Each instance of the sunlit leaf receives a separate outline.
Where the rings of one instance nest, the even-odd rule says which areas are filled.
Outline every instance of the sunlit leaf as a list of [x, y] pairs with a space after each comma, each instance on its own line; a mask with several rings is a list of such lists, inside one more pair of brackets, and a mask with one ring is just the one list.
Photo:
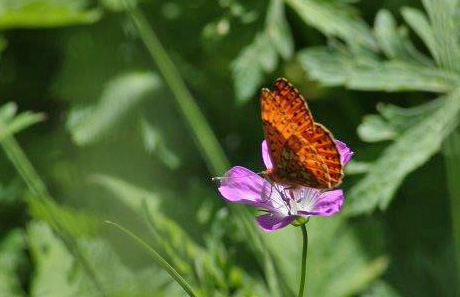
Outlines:
[[422, 40], [430, 51], [434, 58], [437, 60], [439, 59], [437, 53], [435, 35], [431, 26], [429, 22], [424, 13], [417, 9], [406, 7], [401, 10], [401, 13], [405, 20], [411, 28]]
[[378, 13], [375, 19], [374, 34], [379, 44], [379, 46], [388, 58], [401, 60], [407, 62], [419, 63], [428, 66], [432, 66], [435, 64], [431, 60], [416, 49], [409, 37], [407, 28], [403, 27], [397, 27], [396, 21], [388, 10], [382, 9]]
[[101, 136], [111, 130], [118, 121], [131, 111], [132, 108], [140, 103], [149, 94], [159, 89], [160, 85], [160, 81], [158, 76], [152, 73], [126, 73], [111, 80], [105, 87], [98, 104], [91, 109], [85, 108], [83, 114], [79, 108], [74, 113], [70, 115], [67, 125], [75, 142], [80, 145], [88, 145], [99, 140]]
[[375, 115], [369, 115], [364, 117], [362, 122], [359, 126], [357, 130], [359, 136], [363, 141], [370, 142], [378, 142], [380, 141], [394, 139], [397, 133], [394, 129], [379, 116]]
[[443, 141], [457, 124], [460, 107], [460, 91], [457, 90], [445, 98], [442, 106], [435, 112], [416, 125], [406, 131], [397, 138], [393, 144], [388, 147], [374, 164], [368, 174], [351, 189], [348, 194], [348, 202], [345, 212], [349, 215], [356, 215], [373, 211], [375, 208], [386, 209], [398, 188], [408, 174], [422, 165], [433, 155], [439, 150]]
[[309, 25], [317, 29], [327, 36], [332, 36], [341, 38], [349, 44], [352, 48], [357, 50], [362, 47], [377, 50], [377, 43], [366, 23], [361, 19], [350, 13], [350, 7], [345, 5], [337, 5], [333, 3], [325, 1], [307, 0], [287, 0], [288, 5]]
[[81, 24], [94, 23], [100, 19], [101, 13], [98, 9], [85, 10], [84, 5], [85, 1], [41, 0], [8, 0], [0, 2], [0, 29], [55, 27]]
[[457, 72], [460, 72], [460, 66], [458, 62], [460, 59], [460, 47], [458, 42], [459, 40], [460, 29], [458, 27], [458, 11], [460, 8], [458, 1], [446, 0], [422, 0], [423, 3], [429, 17], [431, 26], [434, 33], [435, 45], [433, 55], [441, 68]]
[[311, 78], [315, 79], [327, 86], [337, 86], [342, 85], [351, 89], [362, 90], [373, 90], [393, 92], [414, 90], [419, 91], [444, 92], [450, 91], [456, 88], [460, 83], [460, 76], [454, 73], [448, 72], [435, 68], [412, 64], [401, 61], [397, 61], [379, 62], [374, 60], [355, 58], [351, 54], [323, 48], [312, 48], [299, 52], [298, 57], [300, 62]]

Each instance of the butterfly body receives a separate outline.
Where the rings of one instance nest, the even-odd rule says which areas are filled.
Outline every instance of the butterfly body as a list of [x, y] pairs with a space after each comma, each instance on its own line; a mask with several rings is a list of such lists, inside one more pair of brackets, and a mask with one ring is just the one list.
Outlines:
[[327, 189], [336, 187], [341, 183], [343, 176], [343, 170], [338, 146], [331, 132], [321, 124], [315, 122], [306, 102], [300, 93], [285, 79], [281, 78], [275, 81], [273, 90], [262, 88], [261, 101], [263, 126], [271, 157], [273, 167], [264, 173], [271, 180], [285, 186], [304, 186], [321, 189]]

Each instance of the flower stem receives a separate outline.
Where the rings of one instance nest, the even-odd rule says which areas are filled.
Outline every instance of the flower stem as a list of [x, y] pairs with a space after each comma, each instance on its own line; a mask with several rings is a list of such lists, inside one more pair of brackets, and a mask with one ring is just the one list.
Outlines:
[[302, 297], [304, 296], [304, 292], [306, 276], [306, 264], [307, 258], [308, 240], [308, 236], [306, 226], [304, 223], [301, 227], [303, 238], [302, 260], [301, 272], [301, 276], [299, 290], [298, 297]]

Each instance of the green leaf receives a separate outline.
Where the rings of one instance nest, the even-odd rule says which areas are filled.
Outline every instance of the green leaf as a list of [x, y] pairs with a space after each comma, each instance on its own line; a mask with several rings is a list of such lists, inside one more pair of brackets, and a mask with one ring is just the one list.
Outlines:
[[97, 236], [101, 228], [101, 221], [94, 217], [81, 211], [77, 211], [68, 207], [58, 204], [52, 200], [47, 198], [37, 199], [33, 199], [36, 197], [32, 197], [27, 200], [30, 209], [29, 210], [30, 214], [34, 217], [45, 222], [56, 230], [64, 231], [69, 234], [74, 238], [89, 237]]
[[231, 64], [233, 76], [235, 93], [238, 101], [243, 103], [248, 101], [258, 90], [266, 75], [274, 71], [278, 64], [278, 55], [284, 59], [288, 59], [293, 55], [294, 45], [290, 29], [284, 15], [284, 5], [282, 0], [271, 0], [268, 7], [264, 30], [256, 35], [252, 43], [243, 48], [243, 49]]
[[165, 144], [165, 140], [163, 136], [159, 130], [151, 124], [144, 118], [142, 118], [140, 123], [141, 127], [144, 144], [145, 149], [151, 154], [157, 154], [160, 161], [161, 161], [167, 166], [171, 169], [177, 169], [181, 165], [181, 161], [177, 155], [169, 148]]
[[26, 243], [24, 233], [19, 230], [12, 230], [0, 242], [0, 291], [3, 297], [23, 297], [25, 295], [21, 286], [20, 278], [18, 274], [18, 269], [23, 260], [27, 257], [24, 251]]
[[406, 7], [401, 10], [402, 15], [404, 19], [412, 29], [422, 40], [425, 44], [437, 62], [439, 58], [437, 51], [435, 35], [434, 31], [424, 13], [417, 9]]
[[107, 83], [97, 105], [92, 108], [87, 108], [74, 110], [69, 116], [67, 124], [67, 128], [71, 131], [73, 140], [80, 145], [89, 145], [99, 140], [101, 136], [113, 129], [116, 123], [127, 114], [144, 99], [149, 94], [160, 89], [160, 79], [156, 74], [147, 72], [143, 73], [132, 72], [118, 76]]
[[0, 3], [0, 29], [23, 28], [31, 28], [54, 27], [93, 23], [99, 20], [101, 16], [101, 12], [97, 9], [85, 10], [83, 5], [85, 1], [71, 1], [49, 0], [7, 0]]
[[367, 173], [370, 169], [372, 166], [372, 164], [367, 162], [352, 160], [351, 159], [345, 168], [345, 173], [348, 175], [360, 174]]
[[[364, 249], [360, 244], [359, 238], [350, 224], [345, 221], [342, 216], [315, 218], [310, 220], [307, 225], [309, 240], [307, 263], [307, 279], [306, 284], [307, 296], [324, 297], [339, 297], [352, 296], [363, 291], [370, 283], [382, 275], [388, 265], [388, 259], [381, 253], [382, 246], [373, 246], [374, 251], [379, 257], [369, 257]], [[300, 228], [290, 226], [284, 229], [264, 235], [270, 249], [274, 252], [283, 274], [287, 276], [290, 285], [293, 289], [297, 289], [301, 255], [301, 233]], [[382, 229], [374, 227], [373, 231], [382, 234]]]
[[269, 6], [267, 13], [266, 26], [266, 32], [270, 40], [272, 45], [276, 48], [276, 51], [280, 54], [282, 58], [287, 59], [291, 57], [294, 51], [294, 43], [291, 31], [290, 30], [289, 25], [285, 17], [285, 12], [284, 5], [282, 0], [271, 0]]
[[27, 111], [16, 115], [17, 107], [15, 103], [10, 102], [0, 107], [0, 142], [4, 139], [13, 135], [45, 119], [44, 114], [40, 113], [34, 113]]
[[327, 36], [338, 37], [344, 40], [352, 49], [357, 50], [365, 48], [377, 51], [377, 43], [366, 23], [361, 19], [357, 17], [350, 12], [351, 8], [345, 5], [339, 5], [325, 1], [305, 0], [286, 0], [287, 4], [299, 15], [306, 24], [317, 29]]
[[458, 27], [458, 12], [460, 8], [459, 4], [457, 0], [423, 0], [423, 3], [428, 14], [433, 32], [435, 32], [434, 36], [435, 44], [434, 51], [434, 56], [439, 66], [444, 69], [453, 71], [460, 72], [460, 66], [458, 62], [460, 59], [460, 51], [459, 40], [460, 30]]
[[394, 139], [397, 135], [397, 133], [393, 127], [383, 120], [381, 116], [375, 115], [368, 115], [364, 117], [362, 123], [358, 127], [357, 132], [361, 140], [368, 142], [377, 142], [381, 141]]
[[232, 68], [236, 97], [239, 102], [245, 102], [256, 92], [263, 81], [265, 75], [265, 70], [272, 71], [277, 62], [277, 56], [275, 50], [271, 45], [267, 35], [263, 33], [259, 33], [254, 40], [254, 42], [244, 48], [233, 62], [232, 64]]
[[[28, 226], [28, 230], [31, 252], [36, 267], [33, 276], [30, 293], [31, 297], [77, 297], [81, 296], [96, 297], [102, 296], [95, 288], [81, 268], [75, 261], [63, 244], [53, 234], [47, 224], [34, 222]], [[134, 296], [138, 297], [157, 296], [179, 296], [176, 284], [172, 284], [163, 271], [156, 269], [151, 269], [134, 272], [123, 264], [118, 256], [110, 246], [105, 241], [98, 239], [93, 239], [88, 241], [79, 241], [79, 246], [98, 277], [106, 296], [121, 297]]]
[[351, 189], [348, 194], [348, 203], [344, 211], [349, 215], [357, 215], [373, 211], [375, 208], [386, 209], [393, 197], [396, 191], [408, 174], [424, 164], [431, 156], [438, 152], [443, 141], [457, 124], [458, 120], [458, 113], [460, 109], [460, 90], [456, 90], [444, 99], [443, 105], [436, 111], [400, 135], [394, 143], [388, 147], [374, 164], [368, 174]]
[[387, 283], [381, 280], [380, 280], [371, 285], [369, 289], [365, 293], [360, 296], [365, 297], [401, 297], [404, 295], [402, 295], [395, 289]]
[[378, 13], [375, 19], [374, 34], [382, 51], [388, 58], [400, 60], [417, 64], [421, 64], [427, 66], [433, 66], [435, 63], [417, 50], [409, 38], [407, 28], [403, 27], [397, 28], [396, 21], [388, 10], [382, 9]]
[[326, 86], [336, 86], [343, 85], [350, 89], [363, 90], [373, 90], [393, 92], [416, 90], [417, 91], [444, 92], [450, 91], [456, 88], [460, 83], [460, 76], [454, 73], [424, 66], [411, 64], [403, 61], [396, 61], [380, 62], [370, 59], [355, 58], [348, 53], [324, 48], [311, 48], [299, 52], [298, 57], [299, 61], [310, 77], [319, 81]]

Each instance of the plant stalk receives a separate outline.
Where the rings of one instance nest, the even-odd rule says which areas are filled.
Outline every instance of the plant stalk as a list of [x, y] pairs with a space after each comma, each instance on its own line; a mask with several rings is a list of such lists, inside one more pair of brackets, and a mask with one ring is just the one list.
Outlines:
[[135, 7], [127, 5], [128, 12], [140, 36], [152, 58], [156, 64], [166, 83], [173, 94], [177, 104], [192, 132], [194, 138], [210, 171], [215, 175], [221, 175], [229, 166], [229, 162], [218, 141], [187, 87], [185, 83], [173, 62], [162, 45], [156, 34], [141, 11]]
[[460, 128], [457, 128], [449, 137], [444, 144], [443, 151], [445, 159], [446, 173], [448, 187], [450, 200], [451, 217], [452, 225], [452, 234], [454, 242], [454, 247], [455, 259], [457, 270], [457, 296], [460, 291], [460, 182], [459, 184], [460, 176]]
[[301, 227], [302, 234], [303, 240], [302, 256], [301, 267], [301, 274], [299, 290], [298, 297], [304, 297], [304, 293], [306, 277], [306, 266], [307, 260], [308, 240], [308, 235], [307, 231], [306, 224], [302, 224]]

